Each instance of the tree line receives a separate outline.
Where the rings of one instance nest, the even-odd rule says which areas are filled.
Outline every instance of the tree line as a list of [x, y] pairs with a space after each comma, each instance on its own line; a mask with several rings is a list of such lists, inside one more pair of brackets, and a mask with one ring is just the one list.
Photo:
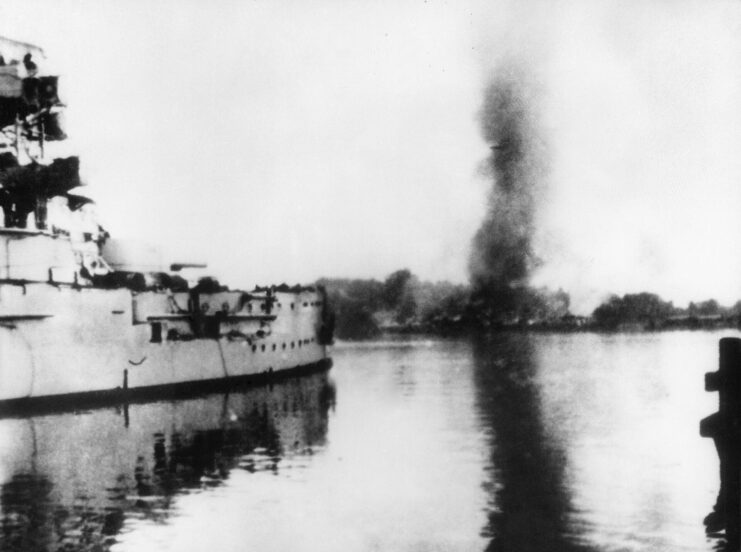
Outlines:
[[398, 333], [410, 332], [452, 334], [481, 329], [517, 329], [574, 331], [581, 330], [617, 331], [624, 330], [651, 330], [685, 328], [736, 327], [741, 319], [741, 300], [729, 307], [723, 306], [713, 299], [691, 303], [683, 309], [653, 293], [647, 292], [608, 297], [588, 316], [576, 316], [570, 312], [570, 297], [565, 291], [522, 286], [511, 290], [511, 301], [506, 311], [493, 307], [491, 301], [465, 284], [422, 281], [407, 268], [390, 273], [384, 280], [323, 278], [316, 283], [325, 287], [336, 318], [336, 334], [339, 339], [361, 339], [377, 337], [385, 332]]

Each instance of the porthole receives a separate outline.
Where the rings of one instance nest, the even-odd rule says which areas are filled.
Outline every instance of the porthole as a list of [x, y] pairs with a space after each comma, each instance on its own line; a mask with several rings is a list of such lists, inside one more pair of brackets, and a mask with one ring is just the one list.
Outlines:
[[277, 349], [277, 345], [274, 343], [272, 346], [272, 350], [275, 351]]
[[257, 348], [257, 345], [252, 345], [252, 351], [253, 353], [256, 352]]
[[265, 344], [261, 345], [261, 351], [264, 352], [266, 348]]

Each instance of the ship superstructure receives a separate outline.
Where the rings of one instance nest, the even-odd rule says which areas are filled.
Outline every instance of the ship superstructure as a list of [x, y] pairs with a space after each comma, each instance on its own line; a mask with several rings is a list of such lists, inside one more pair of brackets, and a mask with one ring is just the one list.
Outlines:
[[110, 236], [97, 219], [94, 203], [80, 191], [79, 160], [76, 156], [55, 158], [49, 155], [50, 143], [67, 140], [60, 121], [64, 106], [58, 96], [58, 76], [45, 74], [43, 50], [30, 44], [0, 38], [0, 207], [2, 211], [0, 234], [0, 401], [156, 388], [253, 377], [328, 365], [327, 347], [332, 341], [332, 320], [323, 290], [312, 286], [272, 286], [233, 291], [212, 278], [204, 278], [192, 285], [178, 273], [190, 263], [146, 263]]

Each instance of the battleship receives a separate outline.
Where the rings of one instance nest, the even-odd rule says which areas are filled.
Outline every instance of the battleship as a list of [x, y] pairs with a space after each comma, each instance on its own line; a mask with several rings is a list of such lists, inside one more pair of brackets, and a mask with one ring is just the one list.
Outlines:
[[186, 387], [206, 390], [236, 381], [255, 381], [330, 367], [328, 348], [332, 341], [333, 320], [324, 289], [316, 286], [263, 286], [248, 291], [231, 289], [214, 278], [186, 279], [182, 274], [205, 265], [183, 262], [165, 264], [156, 249], [113, 239], [98, 220], [94, 201], [82, 190], [79, 156], [55, 156], [56, 144], [68, 143], [62, 117], [66, 107], [59, 98], [59, 76], [45, 69], [45, 51], [34, 45], [0, 38], [0, 206], [3, 212], [0, 230], [0, 408], [21, 406], [39, 399], [73, 402], [118, 394], [153, 393]]

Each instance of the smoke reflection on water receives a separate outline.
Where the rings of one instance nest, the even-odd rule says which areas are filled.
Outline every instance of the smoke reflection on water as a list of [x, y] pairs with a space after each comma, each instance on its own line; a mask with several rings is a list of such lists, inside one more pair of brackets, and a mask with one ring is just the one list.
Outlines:
[[483, 426], [489, 430], [491, 508], [486, 531], [491, 539], [488, 550], [639, 551], [711, 550], [723, 547], [723, 541], [705, 536], [702, 520], [713, 505], [718, 488], [718, 462], [711, 442], [698, 437], [698, 420], [716, 408], [717, 397], [703, 391], [703, 373], [716, 369], [718, 338], [731, 332], [673, 332], [669, 333], [601, 335], [597, 334], [500, 334], [477, 341], [474, 347], [477, 399]]
[[537, 357], [532, 340], [526, 334], [498, 335], [477, 340], [475, 344], [475, 374], [477, 394], [483, 423], [492, 429], [491, 465], [493, 471], [490, 485], [493, 502], [487, 533], [492, 539], [487, 551], [536, 551], [557, 550], [566, 552], [590, 549], [580, 543], [578, 525], [574, 519], [574, 509], [566, 486], [565, 461], [566, 452], [552, 438], [544, 424], [537, 379]]

